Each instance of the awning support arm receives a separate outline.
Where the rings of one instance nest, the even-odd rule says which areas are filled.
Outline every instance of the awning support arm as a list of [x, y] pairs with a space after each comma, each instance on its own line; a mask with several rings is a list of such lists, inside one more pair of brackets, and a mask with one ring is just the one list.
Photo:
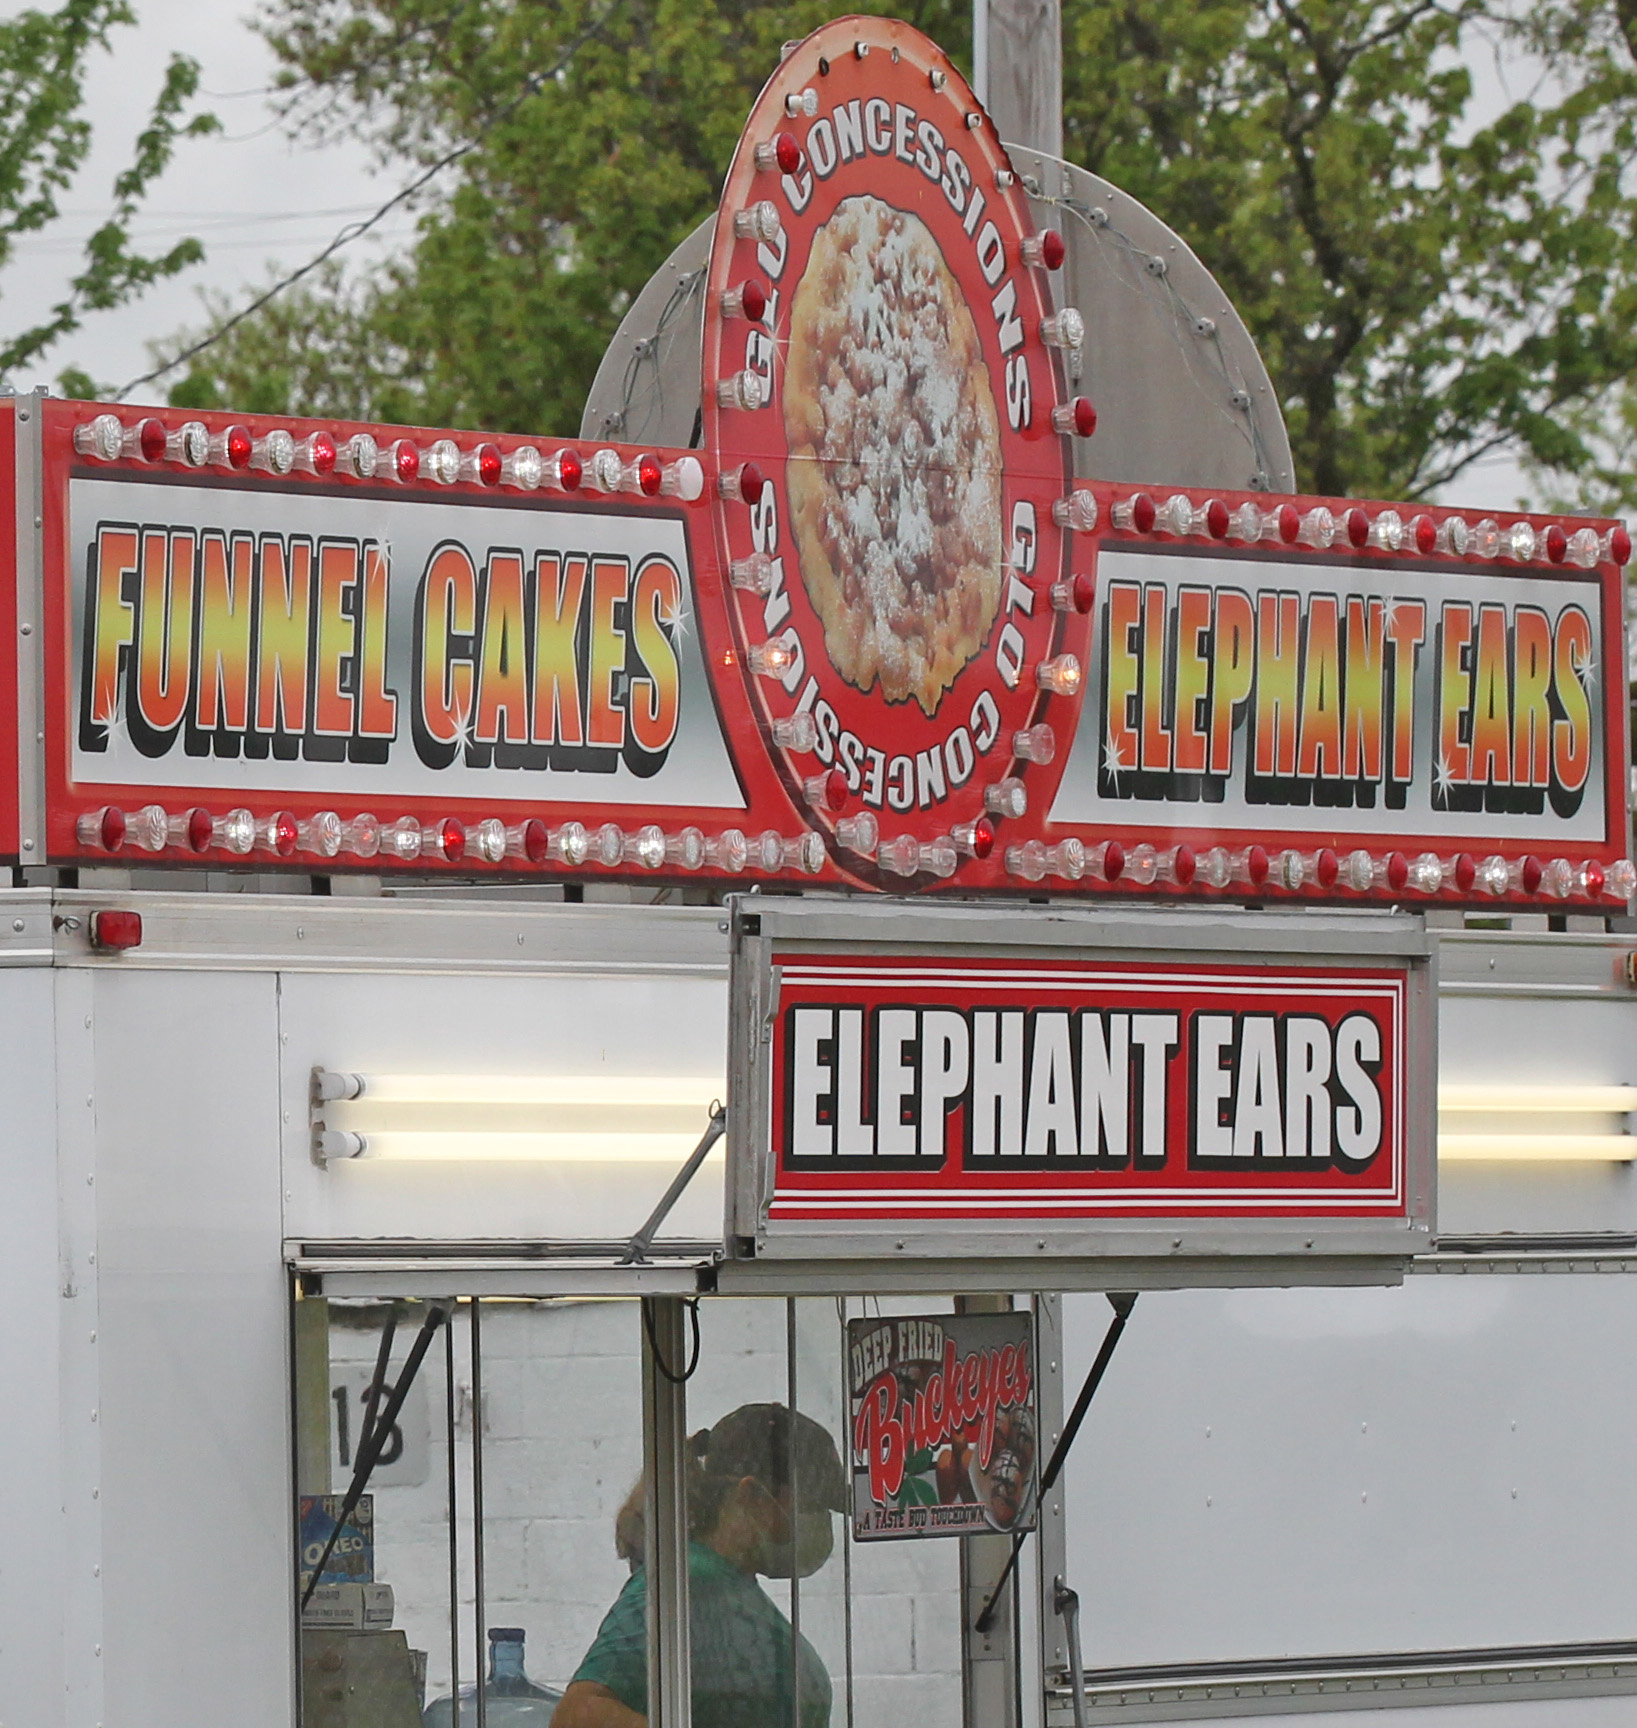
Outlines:
[[356, 1508], [384, 1448], [386, 1438], [396, 1422], [426, 1353], [438, 1328], [447, 1319], [452, 1303], [440, 1302], [432, 1306], [411, 1347], [398, 1380], [384, 1409], [365, 1440], [361, 1441], [352, 1480], [335, 1523], [302, 1597], [301, 1608], [307, 1607], [346, 1523]]
[[631, 1238], [620, 1263], [624, 1265], [643, 1264], [646, 1260], [655, 1235], [715, 1145], [725, 1132], [726, 1120], [724, 1107], [717, 1101], [711, 1105], [709, 1125], [697, 1146], [673, 1179], [650, 1216]]
[[[1037, 1505], [1043, 1504], [1061, 1472], [1090, 1404], [1104, 1376], [1137, 1299], [1136, 1293], [1110, 1293], [1107, 1298], [1114, 1310], [1114, 1317], [1041, 1478], [1037, 1494]], [[1012, 1550], [1005, 1568], [975, 1622], [975, 1631], [986, 1635], [994, 1621], [1002, 1595], [1015, 1572], [1026, 1532], [1014, 1535]]]

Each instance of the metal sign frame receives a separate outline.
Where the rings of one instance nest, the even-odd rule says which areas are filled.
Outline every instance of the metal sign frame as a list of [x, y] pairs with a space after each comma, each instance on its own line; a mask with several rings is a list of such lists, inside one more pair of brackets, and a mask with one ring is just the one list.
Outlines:
[[[770, 1271], [793, 1263], [869, 1263], [946, 1278], [963, 1263], [1010, 1261], [1015, 1281], [1033, 1260], [1041, 1287], [1058, 1286], [1060, 1263], [1095, 1256], [1142, 1283], [1355, 1281], [1365, 1260], [1376, 1260], [1396, 1279], [1408, 1257], [1429, 1247], [1435, 1221], [1435, 952], [1421, 919], [1395, 914], [1289, 917], [1243, 914], [1050, 911], [964, 906], [895, 906], [754, 897], [734, 902], [731, 930], [727, 1266], [751, 1262]], [[1374, 972], [1402, 980], [1402, 1190], [1391, 1216], [1324, 1217], [1317, 1193], [1312, 1211], [1289, 1210], [1282, 1216], [1199, 1216], [1199, 1207], [1151, 1205], [1143, 1215], [1053, 1216], [1045, 1206], [1028, 1213], [1025, 1196], [984, 1216], [912, 1216], [914, 1204], [867, 1218], [770, 1217], [780, 1172], [773, 1130], [773, 1049], [784, 962], [792, 958], [911, 957], [924, 971], [973, 959], [1178, 968], [1180, 976], [1261, 969], [1277, 978], [1339, 970], [1344, 979]]]

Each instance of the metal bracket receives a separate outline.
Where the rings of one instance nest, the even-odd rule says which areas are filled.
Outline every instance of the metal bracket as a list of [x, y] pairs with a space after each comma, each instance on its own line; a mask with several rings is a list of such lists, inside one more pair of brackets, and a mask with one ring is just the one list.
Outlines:
[[710, 1112], [710, 1122], [701, 1140], [672, 1181], [649, 1217], [630, 1239], [620, 1265], [634, 1265], [645, 1263], [657, 1232], [717, 1142], [726, 1132], [726, 1114], [721, 1102], [713, 1102]]

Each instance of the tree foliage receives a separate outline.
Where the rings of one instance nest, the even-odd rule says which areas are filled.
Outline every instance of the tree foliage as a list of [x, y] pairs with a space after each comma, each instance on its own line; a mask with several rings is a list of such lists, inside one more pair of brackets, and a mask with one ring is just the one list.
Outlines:
[[[1637, 142], [1637, 0], [1063, 0], [1066, 153], [1131, 192], [1181, 233], [1218, 277], [1259, 344], [1287, 412], [1301, 486], [1335, 494], [1416, 497], [1446, 485], [1482, 454], [1503, 447], [1571, 478], [1596, 464], [1594, 406], [1637, 372], [1637, 194], [1630, 165]], [[260, 390], [289, 412], [341, 399], [433, 423], [544, 433], [574, 431], [590, 379], [624, 308], [677, 241], [711, 209], [744, 114], [786, 38], [801, 35], [833, 10], [814, 0], [567, 0], [275, 0], [267, 33], [285, 68], [291, 122], [315, 131], [362, 129], [400, 176], [463, 143], [473, 144], [423, 211], [412, 252], [337, 296], [336, 285], [301, 291], [283, 322], [260, 314], [197, 359], [179, 394]], [[971, 35], [965, 0], [893, 6], [964, 59]], [[590, 24], [596, 28], [560, 78], [524, 96], [524, 79]], [[306, 328], [332, 328], [337, 374], [294, 355]]]
[[[73, 181], [91, 149], [92, 125], [85, 112], [85, 75], [93, 50], [110, 50], [113, 30], [137, 23], [129, 0], [65, 0], [55, 13], [30, 9], [0, 21], [0, 269], [13, 261], [19, 240], [45, 229], [59, 217], [59, 196]], [[107, 215], [86, 240], [81, 262], [45, 319], [0, 341], [0, 373], [9, 373], [32, 362], [79, 328], [85, 313], [123, 306], [159, 279], [174, 275], [203, 256], [199, 242], [189, 238], [156, 255], [132, 248], [130, 225], [145, 194], [169, 161], [178, 137], [215, 129], [208, 115], [183, 116], [197, 86], [198, 64], [180, 54], [170, 59], [148, 119], [136, 140], [130, 162], [114, 179]]]

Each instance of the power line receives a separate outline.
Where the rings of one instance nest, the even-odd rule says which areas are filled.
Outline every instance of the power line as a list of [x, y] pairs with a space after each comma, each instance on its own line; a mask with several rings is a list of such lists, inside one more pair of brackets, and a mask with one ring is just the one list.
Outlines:
[[568, 67], [581, 48], [596, 35], [623, 5], [625, 0], [611, 0], [602, 13], [571, 41], [557, 61], [546, 71], [529, 75], [519, 93], [486, 120], [475, 136], [454, 147], [365, 218], [340, 230], [316, 255], [262, 292], [211, 332], [150, 371], [127, 382], [111, 395], [114, 401], [123, 400], [132, 390], [153, 382], [208, 349], [285, 290], [304, 278], [346, 245], [363, 236], [430, 182], [435, 176], [478, 147], [491, 130], [549, 82], [556, 80]]

